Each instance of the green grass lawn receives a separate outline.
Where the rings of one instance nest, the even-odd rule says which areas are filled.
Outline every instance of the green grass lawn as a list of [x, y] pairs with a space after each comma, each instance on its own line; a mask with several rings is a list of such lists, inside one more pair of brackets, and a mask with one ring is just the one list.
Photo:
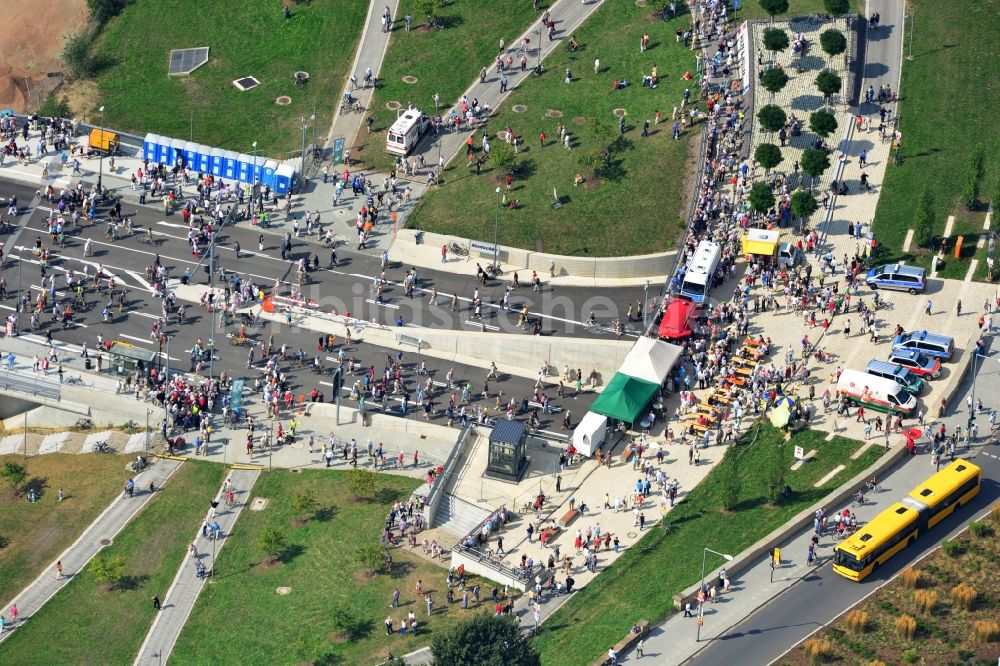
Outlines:
[[[782, 433], [765, 424], [753, 445], [729, 447], [724, 460], [667, 516], [674, 529], [667, 535], [655, 528], [547, 620], [535, 642], [546, 666], [573, 665], [589, 662], [625, 636], [634, 621], [643, 617], [655, 623], [673, 611], [672, 596], [699, 580], [701, 547], [708, 543], [722, 552], [739, 553], [873, 463], [883, 452], [882, 447], [873, 447], [855, 461], [849, 458], [861, 443], [839, 437], [827, 442], [823, 431], [805, 431], [784, 444]], [[793, 461], [793, 445], [818, 450], [817, 458], [795, 471], [786, 472], [785, 482], [794, 489], [793, 500], [777, 508], [766, 503], [768, 482], [764, 472], [769, 450], [781, 443], [786, 471]], [[724, 465], [735, 465], [741, 480], [738, 507], [732, 514], [722, 511]], [[847, 467], [818, 489], [812, 485], [840, 463]], [[656, 585], [650, 585], [649, 572], [656, 572]], [[644, 555], [646, 546], [653, 549]]]
[[[259, 154], [281, 160], [298, 154], [301, 146], [301, 116], [308, 121], [315, 108], [317, 142], [322, 143], [329, 129], [333, 112], [342, 92], [366, 16], [368, 4], [359, 0], [319, 0], [293, 5], [292, 20], [283, 19], [280, 2], [248, 3], [237, 0], [138, 0], [129, 4], [107, 27], [98, 43], [97, 53], [107, 64], [98, 76], [101, 102], [105, 107], [105, 123], [111, 127], [143, 134], [150, 132], [190, 141], [193, 116], [193, 141], [250, 154], [252, 141], [257, 141]], [[167, 69], [170, 49], [210, 46], [210, 61], [189, 76], [167, 77]], [[236, 89], [231, 81], [246, 76], [255, 76], [262, 84], [246, 93]], [[299, 70], [307, 71], [311, 78], [305, 88], [295, 88], [292, 75]], [[276, 97], [288, 94], [293, 100], [289, 106], [275, 105]], [[311, 128], [306, 143], [313, 141]]]
[[[675, 41], [673, 31], [691, 24], [688, 14], [668, 23], [648, 20], [649, 8], [636, 7], [632, 2], [605, 3], [575, 32], [584, 49], [572, 54], [559, 47], [545, 61], [546, 74], [526, 80], [510, 96], [488, 125], [494, 146], [498, 132], [508, 127], [524, 139], [511, 197], [520, 200], [521, 209], [500, 212], [500, 240], [502, 244], [560, 254], [587, 256], [624, 256], [672, 249], [680, 232], [684, 200], [693, 185], [684, 168], [691, 168], [688, 141], [700, 135], [700, 128], [686, 131], [680, 141], [671, 140], [672, 109], [681, 103], [684, 87], [690, 87], [697, 99], [697, 86], [681, 80], [684, 72], [694, 69], [694, 53]], [[463, 153], [446, 169], [442, 188], [425, 196], [413, 215], [412, 226], [474, 239], [493, 239], [499, 170], [487, 161], [480, 176], [473, 175]], [[627, 110], [624, 144], [611, 156], [611, 166], [596, 177], [578, 159], [603, 147], [595, 135], [594, 118], [608, 126], [614, 139], [619, 133], [615, 108]], [[641, 86], [643, 72], [649, 74], [656, 65], [660, 82], [656, 90]], [[569, 152], [558, 142], [557, 124], [563, 122], [572, 138]], [[648, 31], [652, 39], [651, 48], [642, 54], [637, 46], [641, 35]], [[554, 187], [564, 204], [556, 211], [550, 206]], [[630, 87], [614, 92], [613, 81], [628, 78]], [[587, 178], [583, 185], [574, 188], [574, 176], [579, 173]], [[641, 137], [643, 121], [650, 121], [650, 135]], [[565, 69], [572, 70], [573, 82], [564, 84]], [[656, 110], [660, 111], [665, 122], [653, 125]], [[594, 59], [601, 59], [601, 71], [594, 74]], [[539, 147], [539, 134], [546, 132], [546, 146]], [[524, 113], [514, 113], [514, 105], [526, 107]]]
[[[983, 212], [971, 216], [958, 201], [967, 178], [970, 155], [975, 147], [983, 148], [987, 171], [981, 198], [984, 202], [1000, 193], [994, 191], [1000, 184], [1000, 135], [986, 110], [1000, 104], [1000, 91], [992, 64], [1000, 54], [995, 36], [1000, 32], [1000, 0], [964, 3], [938, 3], [925, 0], [910, 0], [915, 12], [913, 61], [903, 61], [901, 95], [902, 166], [889, 165], [875, 217], [874, 230], [890, 259], [900, 258], [929, 268], [932, 255], [922, 250], [903, 257], [902, 246], [907, 230], [913, 227], [916, 204], [925, 188], [934, 196], [936, 218], [935, 234], [942, 235], [949, 213], [957, 216], [954, 234], [982, 232]], [[951, 251], [943, 277], [963, 278], [974, 255], [980, 260], [978, 275], [985, 276], [985, 250], [975, 251], [975, 239], [966, 235], [962, 259], [956, 262]], [[909, 48], [909, 24], [903, 48]]]
[[208, 501], [217, 491], [226, 470], [220, 465], [188, 461], [170, 478], [156, 497], [135, 517], [102, 553], [125, 557], [127, 575], [132, 576], [132, 585], [126, 590], [106, 591], [87, 570], [76, 574], [71, 582], [7, 639], [0, 650], [0, 659], [7, 665], [50, 663], [86, 665], [132, 663], [155, 616], [150, 601], [153, 594], [164, 596], [207, 509]]
[[[441, 109], [450, 108], [478, 75], [481, 67], [490, 64], [497, 53], [500, 38], [512, 45], [522, 33], [541, 14], [532, 10], [530, 2], [511, 2], [504, 0], [454, 0], [443, 7], [440, 14], [445, 29], [429, 32], [423, 28], [423, 19], [414, 8], [415, 0], [401, 0], [399, 6], [389, 47], [382, 65], [379, 85], [372, 102], [370, 115], [374, 118], [373, 142], [368, 142], [366, 132], [362, 130], [352, 151], [352, 158], [362, 160], [368, 168], [390, 169], [394, 158], [384, 151], [385, 132], [396, 118], [397, 112], [386, 107], [387, 101], [398, 101], [404, 110], [410, 102], [427, 113], [433, 114], [435, 93], [440, 96]], [[414, 16], [413, 28], [407, 33], [403, 19], [408, 13]], [[403, 81], [403, 76], [415, 76], [418, 82], [411, 84]]]
[[[0, 514], [0, 537], [5, 544], [0, 550], [0, 605], [4, 605], [49, 566], [109, 504], [117, 495], [128, 476], [124, 456], [83, 456], [68, 454], [51, 454], [25, 459], [17, 455], [0, 457], [0, 466], [9, 461], [24, 466], [28, 474], [27, 487], [34, 488], [41, 498], [35, 503], [29, 503], [24, 496], [14, 497], [8, 486], [3, 488], [4, 506]], [[64, 492], [64, 501], [58, 502], [57, 497], [60, 487]]]
[[[364, 577], [354, 555], [358, 545], [377, 540], [388, 509], [395, 500], [406, 499], [419, 483], [411, 479], [382, 474], [375, 502], [355, 501], [346, 490], [345, 473], [318, 470], [295, 474], [284, 470], [265, 473], [254, 487], [254, 497], [270, 498], [270, 504], [263, 512], [243, 512], [232, 540], [219, 557], [220, 578], [203, 592], [179, 639], [172, 658], [178, 664], [218, 664], [220, 646], [246, 663], [275, 664], [310, 663], [335, 664], [373, 664], [390, 652], [400, 655], [427, 645], [435, 633], [456, 622], [464, 614], [490, 609], [489, 584], [483, 583], [485, 603], [465, 611], [445, 603], [447, 570], [408, 552], [408, 546], [393, 550], [393, 573]], [[286, 533], [289, 549], [282, 563], [262, 566], [262, 555], [255, 542], [258, 534], [266, 527], [275, 527]], [[386, 636], [383, 622], [388, 614], [398, 622], [412, 609], [418, 618], [418, 636]], [[319, 511], [305, 523], [289, 504], [291, 496], [308, 488], [318, 501]], [[414, 589], [419, 578], [435, 600], [435, 614], [428, 619], [422, 600], [417, 600]], [[394, 587], [401, 589], [401, 606], [395, 610], [388, 607]], [[333, 610], [353, 620], [349, 627], [337, 626]], [[275, 594], [279, 585], [292, 588], [287, 597]]]

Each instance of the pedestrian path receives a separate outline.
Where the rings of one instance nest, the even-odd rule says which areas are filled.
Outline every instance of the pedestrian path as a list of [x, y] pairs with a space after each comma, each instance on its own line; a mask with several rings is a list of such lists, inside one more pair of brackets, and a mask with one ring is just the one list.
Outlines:
[[[250, 492], [260, 473], [257, 469], [232, 469], [215, 499], [219, 504], [219, 510], [210, 509], [203, 525], [198, 528], [193, 543], [193, 550], [185, 557], [169, 589], [161, 602], [161, 607], [134, 662], [137, 666], [141, 664], [160, 664], [167, 662], [178, 637], [205, 583], [214, 573], [216, 556], [232, 533], [236, 522], [250, 496]], [[232, 507], [226, 507], [226, 494], [231, 487], [235, 502]], [[199, 575], [198, 562], [204, 566], [204, 575]]]
[[[526, 39], [536, 46], [533, 50], [529, 45], [526, 54], [530, 63], [543, 61], [550, 53], [561, 47], [575, 30], [600, 7], [604, 4], [604, 0], [559, 0], [548, 9], [550, 16], [556, 27], [554, 38], [546, 38], [546, 30], [539, 19], [507, 47], [506, 53], [516, 53]], [[480, 104], [495, 109], [528, 77], [533, 75], [533, 68], [522, 71], [516, 68], [508, 69], [505, 73], [507, 84], [506, 91], [501, 91], [501, 79], [492, 62], [484, 64], [488, 72], [483, 82], [477, 78], [466, 90], [463, 97], [479, 100]], [[424, 154], [426, 164], [447, 164], [463, 149], [469, 132], [464, 130], [440, 133], [435, 141], [425, 141], [413, 152], [413, 156]], [[464, 117], [460, 107], [461, 97], [451, 109], [443, 111], [442, 116], [447, 116], [450, 111]], [[560, 76], [550, 72], [547, 76]]]
[[[182, 463], [174, 460], [158, 459], [149, 469], [135, 477], [136, 492], [133, 497], [118, 496], [94, 521], [73, 544], [59, 555], [38, 577], [3, 608], [4, 617], [11, 618], [11, 607], [17, 606], [17, 623], [8, 623], [9, 629], [0, 634], [0, 642], [6, 639], [12, 632], [25, 623], [50, 599], [79, 573], [100, 550], [111, 544], [117, 535], [125, 526], [157, 493], [148, 491], [151, 484], [158, 491]], [[58, 578], [54, 568], [57, 561], [62, 563], [63, 576]]]

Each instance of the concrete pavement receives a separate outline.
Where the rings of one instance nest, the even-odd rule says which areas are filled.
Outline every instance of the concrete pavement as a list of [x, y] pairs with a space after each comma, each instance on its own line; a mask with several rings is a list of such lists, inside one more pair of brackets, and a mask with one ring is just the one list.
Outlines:
[[[218, 551], [226, 544], [238, 518], [250, 496], [250, 492], [259, 475], [259, 470], [232, 469], [215, 499], [219, 504], [219, 510], [210, 509], [205, 518], [208, 528], [199, 527], [192, 543], [194, 548], [184, 559], [169, 589], [161, 601], [162, 606], [149, 630], [134, 662], [136, 666], [143, 664], [160, 664], [168, 660], [177, 639], [204, 585], [215, 574], [215, 561]], [[227, 491], [231, 488], [236, 502], [229, 508], [226, 502]], [[196, 567], [198, 563], [205, 567], [206, 576], [198, 576]], [[216, 523], [220, 529], [215, 531]]]
[[[9, 619], [11, 606], [17, 606], [18, 620], [0, 635], [0, 643], [20, 626], [29, 621], [35, 612], [79, 573], [104, 546], [109, 545], [130, 520], [140, 512], [147, 502], [156, 497], [156, 493], [148, 490], [150, 483], [159, 491], [181, 464], [178, 460], [158, 459], [150, 468], [135, 477], [135, 493], [133, 497], [116, 497], [105, 511], [101, 513], [70, 547], [64, 551], [29, 585], [4, 607], [4, 615]], [[55, 562], [62, 562], [63, 576], [58, 579], [55, 571]]]

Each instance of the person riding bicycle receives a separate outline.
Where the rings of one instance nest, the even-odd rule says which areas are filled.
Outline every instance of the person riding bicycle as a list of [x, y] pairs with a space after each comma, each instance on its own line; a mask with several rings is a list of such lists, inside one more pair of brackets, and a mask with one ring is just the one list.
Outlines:
[[874, 492], [877, 487], [877, 481], [876, 476], [872, 475], [874, 476], [868, 481], [867, 486], [870, 492]]
[[857, 503], [861, 505], [865, 505], [865, 498], [863, 490], [858, 490], [855, 494], [854, 498]]
[[124, 493], [131, 497], [133, 496], [135, 487], [134, 480], [130, 478], [126, 482], [124, 488]]

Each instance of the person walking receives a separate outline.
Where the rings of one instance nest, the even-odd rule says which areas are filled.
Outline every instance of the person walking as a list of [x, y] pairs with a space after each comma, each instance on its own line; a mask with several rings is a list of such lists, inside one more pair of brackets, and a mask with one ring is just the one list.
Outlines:
[[56, 580], [61, 580], [63, 577], [63, 568], [60, 560], [56, 563], [54, 568]]
[[160, 599], [158, 595], [154, 594], [152, 597], [152, 604], [153, 608], [157, 611], [161, 610], [161, 603]]

